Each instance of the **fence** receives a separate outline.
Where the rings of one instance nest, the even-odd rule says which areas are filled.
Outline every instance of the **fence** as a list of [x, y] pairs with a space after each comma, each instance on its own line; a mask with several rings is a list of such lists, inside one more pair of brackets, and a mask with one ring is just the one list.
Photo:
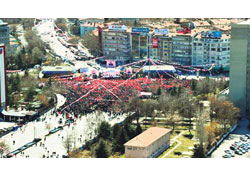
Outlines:
[[215, 150], [215, 149], [219, 148], [218, 147], [228, 136], [230, 134], [237, 128], [238, 124], [235, 124], [227, 133], [223, 135], [220, 139], [207, 153], [207, 157], [210, 157], [211, 155]]

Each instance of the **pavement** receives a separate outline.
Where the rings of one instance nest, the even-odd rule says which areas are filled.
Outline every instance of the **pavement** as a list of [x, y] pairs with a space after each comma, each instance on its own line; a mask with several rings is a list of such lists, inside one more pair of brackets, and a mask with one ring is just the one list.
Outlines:
[[[86, 141], [94, 138], [97, 134], [97, 129], [100, 122], [105, 120], [113, 125], [122, 121], [127, 117], [126, 115], [114, 117], [110, 116], [106, 113], [96, 111], [90, 114], [81, 117], [75, 120], [75, 123], [73, 123], [68, 126], [63, 127], [63, 129], [53, 134], [46, 136], [49, 132], [51, 130], [58, 127], [63, 125], [67, 121], [66, 116], [59, 115], [57, 116], [53, 112], [54, 108], [40, 117], [41, 121], [36, 121], [30, 122], [25, 125], [17, 130], [6, 135], [1, 138], [0, 141], [3, 141], [9, 145], [9, 151], [11, 152], [19, 148], [29, 142], [33, 141], [34, 138], [41, 138], [42, 140], [35, 145], [23, 151], [23, 153], [20, 153], [15, 156], [17, 158], [27, 158], [25, 157], [34, 158], [44, 158], [42, 157], [51, 158], [60, 158], [64, 155], [67, 155], [67, 151], [64, 146], [65, 139], [69, 136], [72, 138], [72, 147], [78, 148], [82, 146]], [[57, 93], [57, 104], [56, 109], [63, 105], [66, 99], [61, 95]], [[62, 119], [62, 124], [58, 124], [60, 119]]]
[[[248, 128], [249, 121], [248, 120], [246, 117], [243, 117], [239, 122], [239, 124], [236, 130], [226, 138], [216, 150], [212, 153], [211, 158], [222, 158], [223, 155], [225, 155], [225, 150], [231, 149], [230, 148], [230, 147], [235, 141], [239, 141], [241, 136], [246, 134], [250, 134], [250, 130]], [[235, 154], [235, 158], [250, 158], [250, 152], [248, 152], [242, 155], [239, 155]]]
[[[85, 67], [88, 67], [90, 74], [93, 70], [97, 71], [96, 69], [88, 65], [87, 66], [88, 61], [78, 61], [74, 58], [78, 55], [76, 55], [69, 50], [71, 49], [66, 47], [57, 39], [59, 38], [65, 42], [66, 44], [67, 42], [67, 38], [58, 36], [56, 36], [56, 32], [54, 28], [54, 20], [44, 20], [36, 25], [34, 29], [37, 30], [38, 34], [44, 42], [48, 43], [49, 44], [51, 49], [53, 50], [56, 55], [60, 55], [62, 58], [66, 58], [70, 61], [74, 63], [75, 65], [74, 67], [77, 69]], [[80, 43], [78, 46], [78, 50], [82, 51], [83, 52], [88, 56], [92, 56], [86, 48]]]

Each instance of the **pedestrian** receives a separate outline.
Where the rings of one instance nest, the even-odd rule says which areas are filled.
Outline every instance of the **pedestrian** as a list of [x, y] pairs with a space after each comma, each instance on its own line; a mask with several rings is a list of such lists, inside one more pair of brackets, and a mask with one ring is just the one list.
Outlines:
[[15, 145], [15, 140], [13, 140], [13, 145]]

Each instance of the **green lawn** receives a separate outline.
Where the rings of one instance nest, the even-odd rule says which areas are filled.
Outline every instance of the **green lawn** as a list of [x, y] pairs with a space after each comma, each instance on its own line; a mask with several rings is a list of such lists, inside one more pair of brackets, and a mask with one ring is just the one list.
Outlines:
[[[189, 138], [184, 136], [186, 134], [190, 134], [188, 133], [190, 132], [186, 131], [183, 136], [182, 134], [177, 140], [179, 140], [181, 143], [182, 144], [178, 147], [165, 158], [181, 158], [185, 156], [189, 156], [187, 155], [182, 155], [184, 154], [178, 155], [174, 154], [177, 152], [183, 153], [184, 152], [188, 152], [193, 151], [188, 149], [189, 147], [193, 147], [194, 145], [195, 140], [194, 142], [193, 140]], [[195, 135], [195, 131], [191, 131], [192, 134]]]

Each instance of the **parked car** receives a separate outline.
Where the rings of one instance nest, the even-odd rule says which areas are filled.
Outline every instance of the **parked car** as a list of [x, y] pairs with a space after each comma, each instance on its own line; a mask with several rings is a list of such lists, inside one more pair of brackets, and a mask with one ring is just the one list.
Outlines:
[[225, 154], [224, 156], [223, 154], [223, 158], [231, 158], [233, 156], [229, 154]]
[[242, 155], [243, 154], [240, 150], [236, 150], [235, 153], [235, 154]]

